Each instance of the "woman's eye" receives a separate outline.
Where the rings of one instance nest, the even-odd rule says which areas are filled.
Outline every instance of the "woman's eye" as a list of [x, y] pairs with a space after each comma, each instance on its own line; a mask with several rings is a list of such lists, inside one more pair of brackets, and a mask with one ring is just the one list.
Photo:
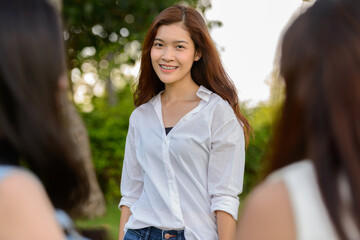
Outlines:
[[181, 45], [177, 45], [176, 48], [181, 49], [183, 49], [185, 47]]
[[164, 45], [160, 43], [159, 43], [154, 43], [155, 48], [156, 47], [160, 47]]

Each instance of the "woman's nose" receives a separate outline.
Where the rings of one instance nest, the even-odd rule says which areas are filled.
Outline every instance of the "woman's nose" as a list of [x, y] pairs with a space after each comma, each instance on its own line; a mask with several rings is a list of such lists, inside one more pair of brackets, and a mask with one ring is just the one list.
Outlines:
[[165, 48], [162, 55], [162, 60], [167, 61], [167, 62], [170, 61], [174, 60], [174, 55], [172, 50], [168, 48]]

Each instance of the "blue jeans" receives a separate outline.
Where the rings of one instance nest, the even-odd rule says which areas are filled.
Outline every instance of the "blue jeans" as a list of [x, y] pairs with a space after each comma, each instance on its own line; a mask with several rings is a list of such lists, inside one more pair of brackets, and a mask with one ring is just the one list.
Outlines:
[[146, 227], [148, 228], [136, 229], [128, 229], [124, 237], [124, 240], [185, 240], [184, 234], [184, 230], [163, 230], [153, 227]]

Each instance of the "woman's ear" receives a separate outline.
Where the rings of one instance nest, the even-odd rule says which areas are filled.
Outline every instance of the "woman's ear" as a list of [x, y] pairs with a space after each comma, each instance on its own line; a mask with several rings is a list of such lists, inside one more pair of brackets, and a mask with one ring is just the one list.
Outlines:
[[195, 61], [201, 60], [200, 59], [202, 55], [200, 50], [196, 50], [194, 60]]

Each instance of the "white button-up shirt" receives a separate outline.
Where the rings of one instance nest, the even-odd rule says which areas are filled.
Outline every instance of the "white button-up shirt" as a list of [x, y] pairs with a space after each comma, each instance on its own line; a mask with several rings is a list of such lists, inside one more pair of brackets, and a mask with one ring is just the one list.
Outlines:
[[127, 135], [121, 183], [121, 190], [122, 198], [118, 207], [124, 205], [130, 207], [132, 214], [125, 226], [125, 230], [142, 228], [152, 226], [163, 229], [184, 229], [186, 240], [214, 240], [218, 239], [215, 211], [219, 210], [227, 212], [237, 219], [239, 200], [238, 196], [242, 191], [245, 157], [245, 148], [244, 133], [242, 127], [228, 102], [201, 85], [196, 94], [201, 100], [198, 106], [183, 117], [166, 136], [162, 116], [161, 93], [134, 110], [130, 118], [128, 135]]

